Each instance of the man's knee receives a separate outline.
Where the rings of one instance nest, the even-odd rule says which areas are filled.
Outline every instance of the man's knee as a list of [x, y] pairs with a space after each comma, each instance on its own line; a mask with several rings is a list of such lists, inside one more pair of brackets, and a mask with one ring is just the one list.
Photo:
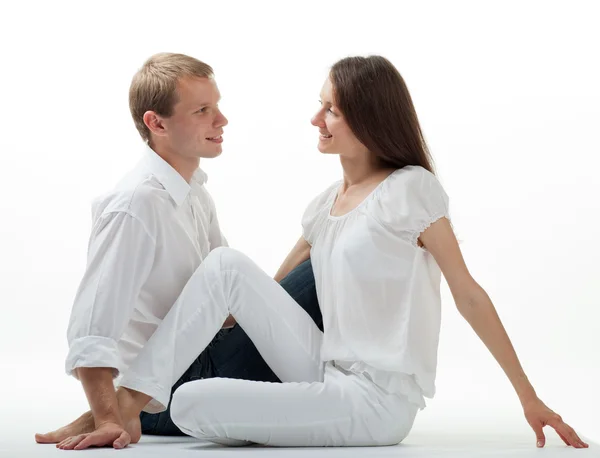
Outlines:
[[211, 251], [208, 256], [204, 259], [203, 263], [207, 269], [208, 268], [221, 271], [234, 269], [238, 270], [254, 264], [246, 255], [235, 249], [227, 247], [218, 247]]

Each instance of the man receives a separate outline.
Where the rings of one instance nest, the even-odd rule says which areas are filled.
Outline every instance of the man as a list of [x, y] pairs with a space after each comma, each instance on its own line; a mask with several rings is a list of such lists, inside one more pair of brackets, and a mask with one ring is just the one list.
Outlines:
[[[201, 158], [214, 158], [222, 153], [223, 130], [228, 122], [219, 109], [220, 94], [211, 67], [189, 56], [165, 53], [152, 56], [134, 76], [130, 89], [130, 110], [138, 131], [148, 146], [143, 159], [112, 191], [95, 202], [93, 226], [89, 244], [87, 267], [76, 296], [68, 329], [69, 351], [66, 362], [66, 371], [81, 381], [91, 409], [72, 423], [51, 433], [35, 436], [38, 443], [57, 443], [59, 448], [70, 449], [75, 436], [94, 432], [91, 445], [121, 448], [138, 441], [141, 433], [162, 434], [182, 434], [170, 419], [169, 411], [154, 415], [142, 413], [140, 421], [128, 423], [122, 414], [126, 400], [115, 386], [175, 302], [186, 282], [210, 251], [228, 244], [220, 229], [214, 203], [205, 187], [206, 175], [199, 167]], [[229, 316], [220, 332], [177, 383], [174, 388], [190, 380], [215, 376], [263, 381], [278, 381], [242, 329]], [[322, 328], [310, 260], [287, 273], [295, 266], [285, 262], [276, 278]]]

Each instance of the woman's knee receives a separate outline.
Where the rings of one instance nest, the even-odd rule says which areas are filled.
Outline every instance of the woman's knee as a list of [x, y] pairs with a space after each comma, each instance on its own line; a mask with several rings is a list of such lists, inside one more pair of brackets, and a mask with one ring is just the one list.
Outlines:
[[185, 433], [194, 437], [224, 445], [233, 446], [240, 446], [250, 444], [243, 440], [239, 440], [228, 437], [225, 425], [221, 424], [222, 411], [227, 409], [227, 390], [221, 389], [223, 384], [226, 384], [228, 379], [211, 378], [185, 383], [174, 392], [171, 404], [171, 417], [174, 423]]
[[171, 402], [170, 409], [172, 421], [182, 430], [187, 433], [191, 426], [190, 421], [193, 412], [197, 407], [194, 398], [190, 389], [191, 382], [185, 383], [175, 390]]
[[185, 383], [176, 390], [173, 395], [170, 408], [172, 422], [185, 433], [198, 438], [209, 438], [214, 436], [211, 431], [206, 431], [205, 425], [206, 421], [203, 418], [203, 413], [207, 413], [207, 406], [202, 401], [204, 397], [201, 390], [199, 390], [199, 386], [204, 380], [199, 380], [191, 382]]
[[390, 445], [395, 445], [401, 443], [409, 434], [412, 429], [418, 411], [418, 407], [410, 402], [406, 402], [405, 407], [396, 413], [395, 421], [387, 423], [394, 426], [389, 431], [389, 439]]

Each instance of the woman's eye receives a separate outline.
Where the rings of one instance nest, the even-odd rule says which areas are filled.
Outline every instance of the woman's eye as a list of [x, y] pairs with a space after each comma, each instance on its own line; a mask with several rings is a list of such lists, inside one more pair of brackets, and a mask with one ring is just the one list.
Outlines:
[[[334, 115], [336, 114], [332, 111], [332, 109], [331, 108], [328, 108], [326, 111]], [[320, 103], [321, 107], [323, 107], [323, 103], [322, 100], [319, 100], [319, 105]]]

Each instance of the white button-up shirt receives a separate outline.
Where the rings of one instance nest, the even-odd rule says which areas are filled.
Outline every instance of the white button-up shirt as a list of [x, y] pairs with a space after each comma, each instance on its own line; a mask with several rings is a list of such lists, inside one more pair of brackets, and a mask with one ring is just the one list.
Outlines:
[[197, 169], [189, 185], [184, 178], [149, 147], [139, 164], [109, 193], [94, 201], [92, 233], [89, 242], [87, 268], [76, 295], [67, 332], [69, 348], [65, 366], [67, 374], [76, 376], [74, 369], [81, 367], [111, 367], [116, 376], [124, 372], [154, 332], [176, 300], [187, 281], [211, 250], [228, 244], [220, 229], [213, 200], [204, 186], [207, 176], [201, 169]]

